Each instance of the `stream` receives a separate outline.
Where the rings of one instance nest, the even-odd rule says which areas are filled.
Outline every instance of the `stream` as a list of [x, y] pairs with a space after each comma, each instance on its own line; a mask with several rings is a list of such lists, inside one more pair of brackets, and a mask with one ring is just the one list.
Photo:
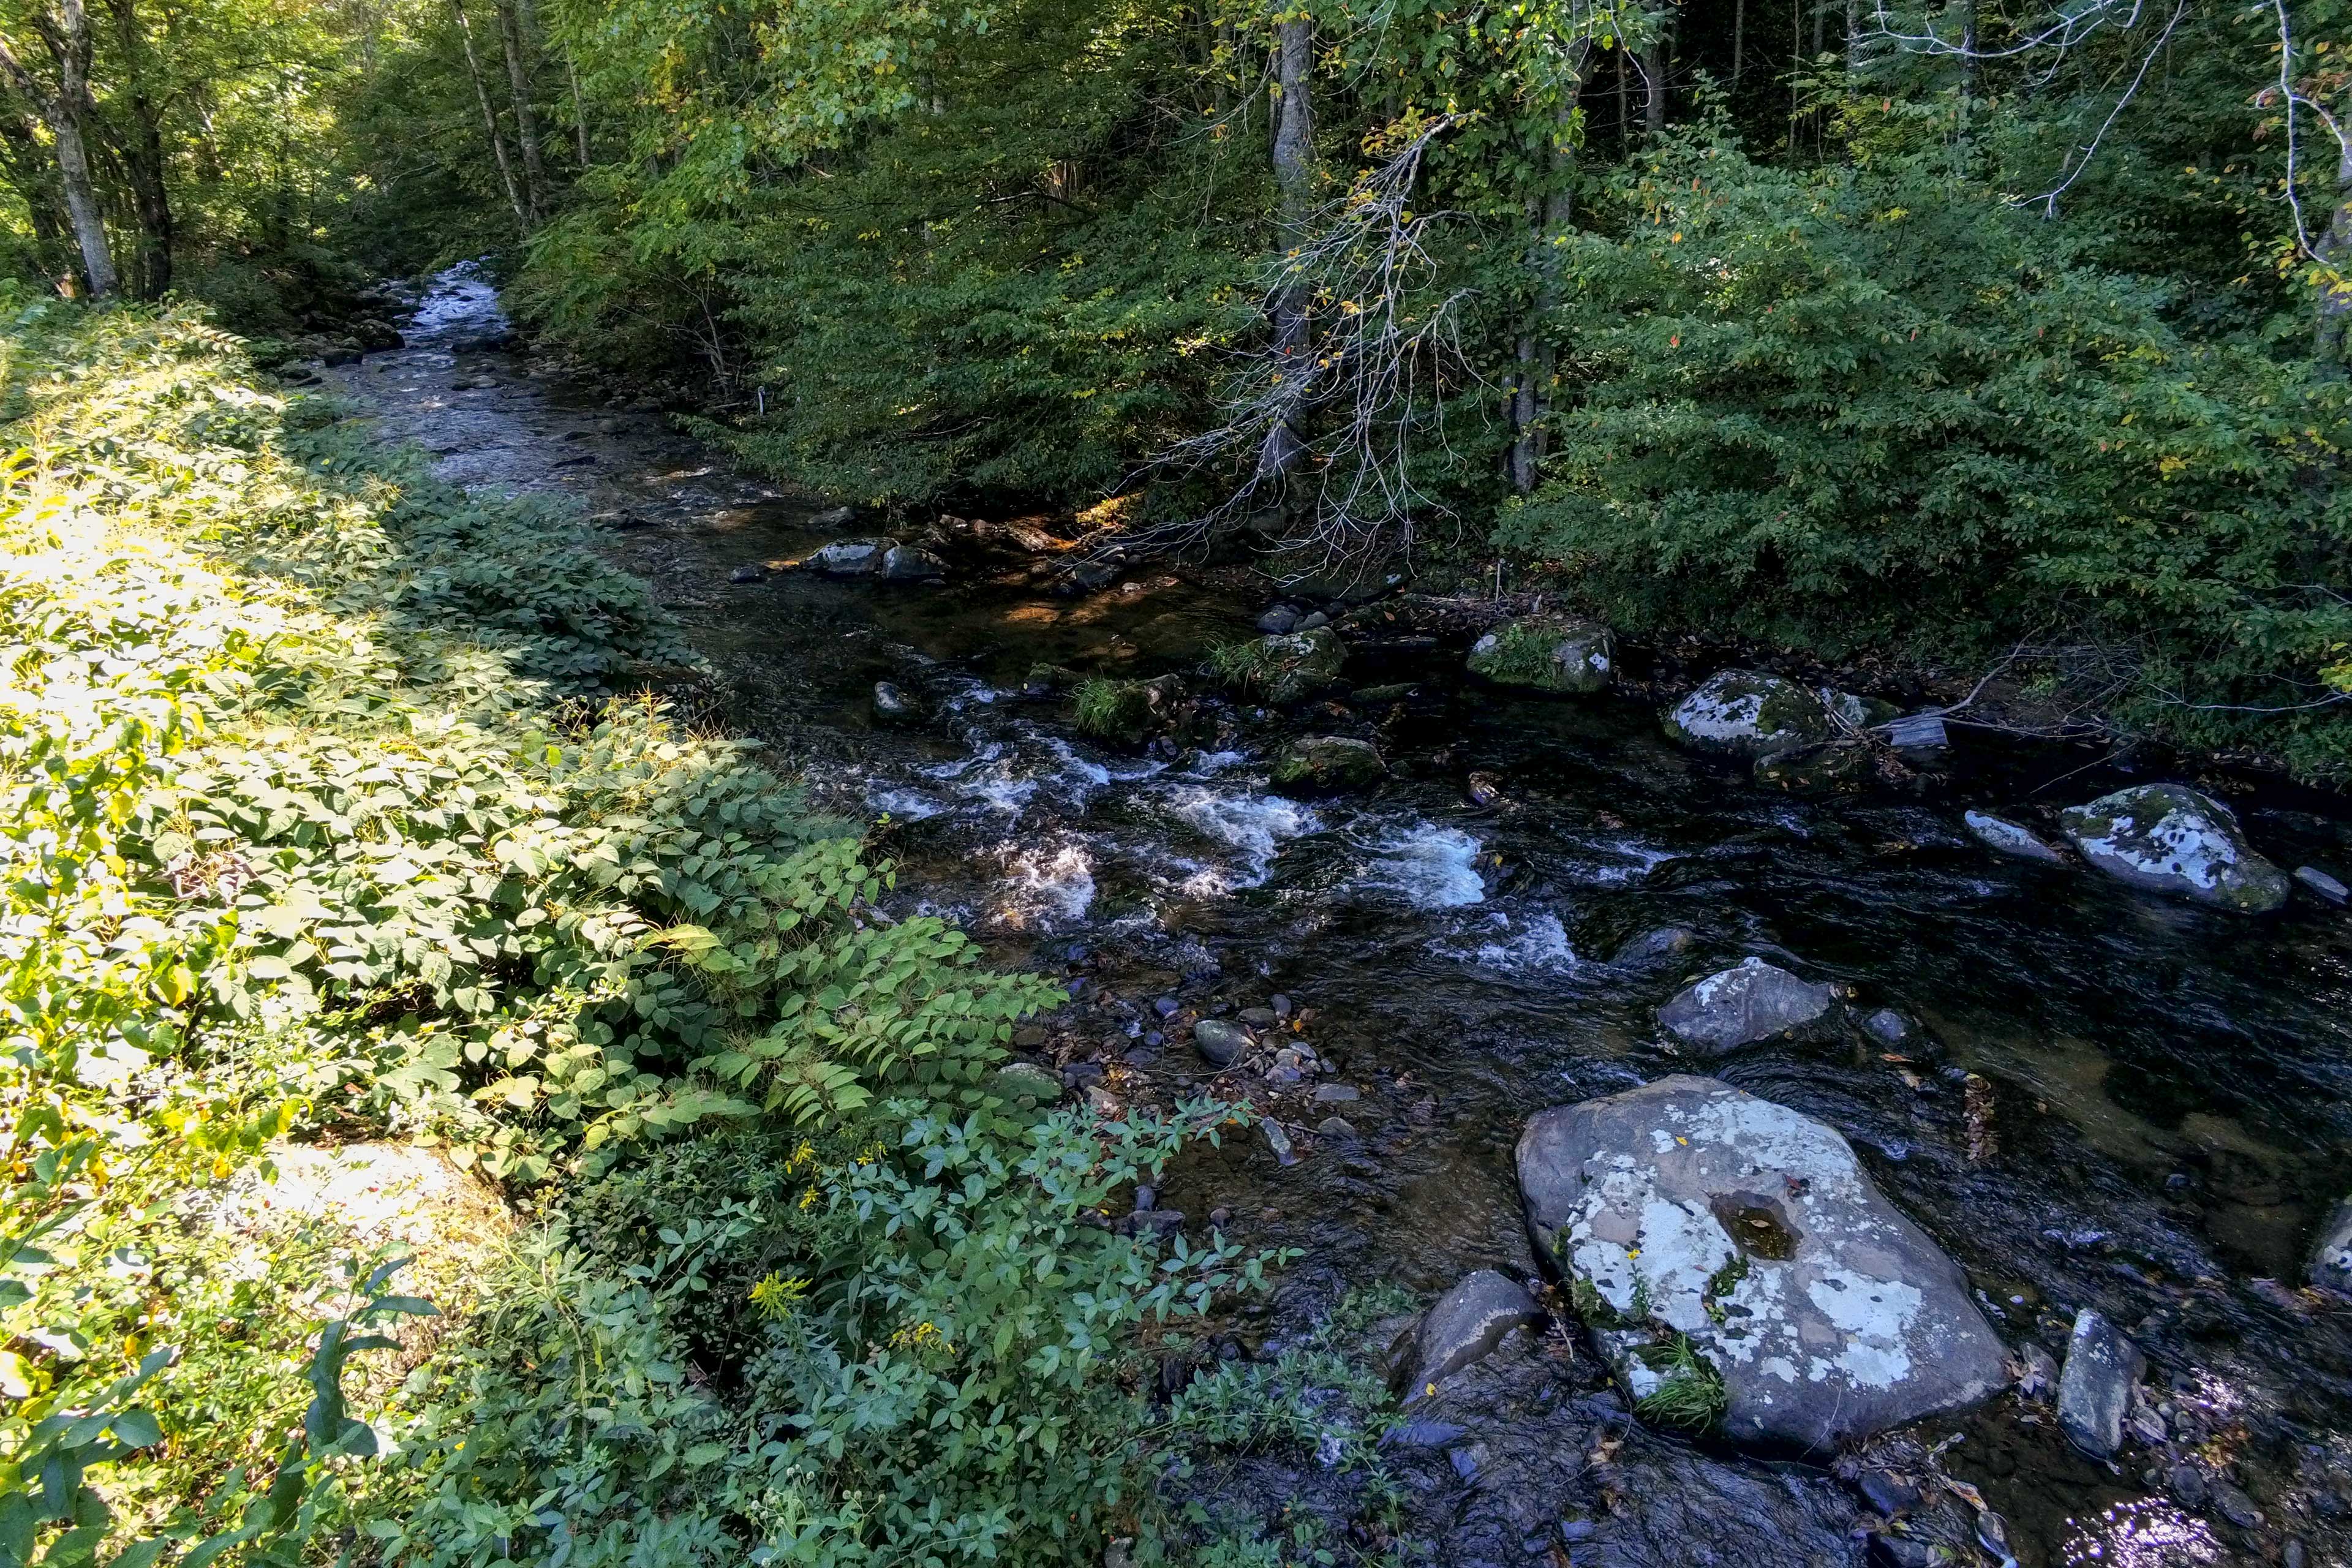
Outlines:
[[[1023, 695], [1036, 663], [1141, 676], [1196, 669], [1210, 646], [1247, 637], [1273, 591], [1179, 563], [1147, 563], [1097, 594], [1056, 594], [1034, 572], [958, 574], [943, 585], [835, 580], [771, 567], [861, 527], [815, 525], [826, 504], [734, 469], [632, 398], [511, 353], [452, 353], [503, 325], [493, 289], [460, 267], [424, 296], [404, 348], [326, 374], [388, 440], [423, 447], [452, 482], [560, 498], [611, 522], [611, 558], [646, 579], [722, 679], [730, 721], [761, 735], [829, 809], [870, 819], [903, 873], [898, 910], [948, 913], [1001, 958], [1066, 977], [1073, 1001], [1019, 1042], [1101, 1100], [1158, 1104], [1212, 1088], [1247, 1093], [1286, 1128], [1292, 1163], [1255, 1135], [1175, 1171], [1158, 1201], [1250, 1246], [1300, 1248], [1274, 1296], [1221, 1326], [1220, 1353], [1255, 1356], [1296, 1335], [1351, 1287], [1388, 1281], [1427, 1300], [1475, 1268], [1537, 1273], [1513, 1173], [1513, 1145], [1532, 1112], [1682, 1071], [1709, 1072], [1841, 1131], [1889, 1197], [1961, 1264], [1996, 1330], [2063, 1356], [2076, 1310], [2095, 1306], [2146, 1350], [2170, 1428], [2110, 1467], [2072, 1450], [2042, 1405], [2011, 1395], [1913, 1433], [2000, 1512], [2023, 1564], [2352, 1563], [2352, 1308], [2299, 1289], [2316, 1226], [2352, 1186], [2352, 918], [2301, 893], [2278, 916], [2255, 921], [2135, 892], [2085, 871], [1998, 858], [1962, 827], [1966, 807], [2032, 815], [2166, 774], [1958, 738], [1935, 787], [1811, 799], [1774, 792], [1670, 746], [1645, 699], [1539, 700], [1467, 683], [1457, 649], [1356, 646], [1348, 679], [1411, 694], [1311, 714], [1318, 730], [1376, 739], [1393, 773], [1370, 794], [1310, 802], [1269, 792], [1269, 760], [1299, 721], [1220, 703], [1213, 743], [1151, 755], [1080, 739], [1061, 700]], [[1447, 1563], [1815, 1564], [1899, 1561], [1858, 1533], [1867, 1503], [1828, 1471], [1700, 1447], [1630, 1424], [1587, 1353], [1559, 1342], [1444, 1415], [1475, 1442], [1401, 1458], [1411, 1507]], [[1660, 1032], [1654, 1009], [1689, 977], [1755, 955], [1850, 989], [1856, 1012], [1892, 1006], [1917, 1026], [1904, 1044], [1773, 1042], [1696, 1065]], [[1188, 1021], [1279, 997], [1335, 1074], [1293, 1086], [1222, 1080], [1191, 1046]], [[2273, 860], [2352, 874], [2352, 815], [2318, 796], [2215, 780]], [[1611, 963], [1627, 939], [1674, 925], [1696, 940], [1661, 966]], [[2180, 1496], [2166, 1468], [2190, 1458], [2260, 1512]], [[1307, 1496], [1328, 1479], [1258, 1466], [1231, 1486]], [[917, 701], [923, 722], [884, 725], [872, 710], [877, 679]], [[1471, 804], [1470, 774], [1494, 775], [1491, 804]], [[1962, 1540], [1948, 1561], [1998, 1562]]]

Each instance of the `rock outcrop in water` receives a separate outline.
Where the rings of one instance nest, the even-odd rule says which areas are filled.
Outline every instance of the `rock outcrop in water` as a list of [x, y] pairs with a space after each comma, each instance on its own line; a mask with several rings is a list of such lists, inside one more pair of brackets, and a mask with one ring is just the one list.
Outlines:
[[1539, 1328], [1548, 1321], [1543, 1310], [1522, 1286], [1495, 1271], [1483, 1269], [1471, 1273], [1443, 1296], [1415, 1325], [1407, 1352], [1397, 1367], [1397, 1384], [1408, 1400], [1435, 1393], [1438, 1383], [1494, 1352], [1514, 1328]]
[[1270, 782], [1276, 789], [1297, 793], [1335, 793], [1368, 787], [1384, 776], [1386, 769], [1377, 751], [1364, 741], [1335, 736], [1307, 736], [1290, 742], [1277, 757], [1271, 770]]
[[1964, 814], [1964, 822], [1971, 835], [1987, 847], [2003, 854], [2044, 864], [2065, 865], [2065, 856], [2034, 832], [2020, 823], [1971, 809]]
[[2352, 1198], [2347, 1198], [2336, 1205], [2323, 1226], [2307, 1268], [2307, 1279], [2312, 1285], [2352, 1295]]
[[2100, 1459], [2111, 1458], [2122, 1446], [2134, 1391], [2145, 1368], [2145, 1360], [2136, 1346], [2097, 1311], [2084, 1308], [2076, 1317], [2057, 1389], [2056, 1412], [2060, 1426], [2077, 1447]]
[[1832, 985], [1809, 984], [1787, 971], [1752, 955], [1737, 966], [1710, 974], [1678, 994], [1657, 1010], [1660, 1024], [1683, 1045], [1710, 1053], [1718, 1053], [1810, 1026], [1823, 1017], [1836, 1000]]
[[1497, 684], [1547, 692], [1590, 693], [1606, 690], [1614, 679], [1615, 648], [1612, 631], [1598, 623], [1576, 617], [1555, 616], [1531, 616], [1508, 621], [1480, 637], [1468, 655], [1467, 667], [1473, 674]]
[[2234, 816], [2226, 806], [2182, 784], [2160, 784], [2129, 787], [2063, 813], [2063, 823], [2068, 837], [2092, 866], [2129, 885], [2246, 913], [2269, 912], [2286, 901], [2289, 879], [2275, 865], [2249, 847]]
[[1559, 1269], [1601, 1351], [1643, 1409], [1654, 1416], [1710, 1415], [1724, 1436], [1745, 1445], [1816, 1452], [1921, 1417], [1972, 1406], [2005, 1384], [2004, 1350], [1971, 1299], [1962, 1271], [1880, 1194], [1841, 1136], [1821, 1122], [1713, 1079], [1676, 1075], [1633, 1090], [1539, 1112], [1517, 1144], [1517, 1176], [1538, 1251]]
[[1826, 742], [1834, 730], [1828, 710], [1816, 694], [1783, 678], [1754, 671], [1727, 670], [1716, 674], [1666, 713], [1663, 723], [1670, 739], [1696, 750], [1750, 762]]
[[1251, 693], [1266, 702], [1278, 705], [1302, 701], [1337, 687], [1347, 652], [1337, 634], [1326, 626], [1263, 637], [1255, 645], [1244, 683]]
[[804, 569], [826, 576], [856, 576], [871, 574], [878, 571], [886, 555], [898, 547], [898, 541], [884, 538], [855, 538], [833, 541], [812, 552], [801, 562]]

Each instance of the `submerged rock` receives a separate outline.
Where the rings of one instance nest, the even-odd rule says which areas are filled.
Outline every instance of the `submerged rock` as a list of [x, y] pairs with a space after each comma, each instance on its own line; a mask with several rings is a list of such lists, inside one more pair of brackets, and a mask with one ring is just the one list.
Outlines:
[[2182, 784], [2164, 784], [2132, 786], [2063, 814], [2066, 833], [2089, 863], [2126, 884], [2242, 912], [2267, 912], [2285, 902], [2289, 879], [2277, 867], [2250, 848], [2233, 815], [2226, 806]]
[[741, 563], [733, 568], [730, 574], [730, 582], [737, 585], [757, 584], [762, 580], [763, 573], [759, 565], [749, 563]]
[[1878, 777], [1875, 759], [1868, 746], [1852, 741], [1775, 752], [1759, 759], [1754, 767], [1758, 782], [1796, 794], [1812, 795], [1848, 792], [1865, 788]]
[[2306, 1276], [2310, 1284], [2352, 1295], [2352, 1197], [2336, 1204], [2324, 1226], [2308, 1263]]
[[1614, 679], [1614, 638], [1608, 627], [1583, 618], [1556, 616], [1533, 616], [1508, 621], [1478, 639], [1468, 654], [1467, 667], [1472, 673], [1497, 684], [1549, 692], [1587, 693], [1605, 690]]
[[1703, 752], [1752, 761], [1825, 742], [1833, 735], [1831, 720], [1818, 695], [1795, 683], [1766, 673], [1728, 669], [1712, 677], [1664, 716], [1664, 729], [1672, 740]]
[[1809, 984], [1790, 973], [1752, 955], [1738, 966], [1713, 973], [1684, 990], [1657, 1010], [1660, 1023], [1682, 1044], [1718, 1053], [1801, 1028], [1820, 1019], [1832, 1005], [1836, 993], [1832, 985]]
[[1664, 959], [1686, 952], [1697, 942], [1696, 933], [1683, 926], [1664, 926], [1643, 932], [1628, 940], [1612, 955], [1611, 963], [1622, 967], [1635, 967], [1655, 963]]
[[1518, 1327], [1541, 1327], [1547, 1315], [1522, 1286], [1495, 1271], [1483, 1269], [1472, 1272], [1442, 1297], [1421, 1320], [1413, 1334], [1410, 1352], [1399, 1367], [1401, 1385], [1408, 1399], [1435, 1391], [1433, 1384], [1493, 1352], [1510, 1331]]
[[1969, 832], [1980, 842], [1998, 852], [2037, 862], [2054, 865], [2066, 865], [2066, 858], [2055, 847], [2029, 828], [2013, 821], [1971, 809], [1964, 814], [1964, 821]]
[[1269, 607], [1258, 616], [1255, 624], [1257, 630], [1264, 634], [1277, 636], [1290, 633], [1297, 628], [1301, 618], [1298, 611], [1289, 605], [1277, 604]]
[[1376, 749], [1363, 741], [1341, 737], [1310, 736], [1293, 741], [1276, 760], [1269, 780], [1274, 788], [1286, 791], [1325, 793], [1361, 788], [1376, 783], [1387, 771]]
[[1517, 1176], [1538, 1253], [1554, 1263], [1618, 1376], [1644, 1402], [1694, 1382], [1705, 1408], [1709, 1379], [1720, 1432], [1738, 1443], [1818, 1452], [1906, 1422], [1976, 1405], [2006, 1384], [2003, 1349], [1971, 1299], [1962, 1271], [1880, 1194], [1839, 1133], [1816, 1121], [1713, 1079], [1676, 1075], [1633, 1090], [1545, 1110], [1531, 1120], [1517, 1147]]
[[2063, 1431], [2076, 1447], [2098, 1458], [2110, 1458], [2120, 1448], [2134, 1392], [2145, 1369], [2145, 1361], [2136, 1346], [2098, 1312], [2085, 1308], [2076, 1317], [2057, 1389], [2057, 1417]]
[[871, 574], [878, 569], [886, 554], [897, 547], [897, 541], [881, 538], [859, 538], [835, 541], [821, 547], [804, 559], [803, 565], [807, 570], [830, 576], [852, 576]]
[[830, 529], [848, 526], [856, 519], [856, 510], [852, 506], [841, 505], [821, 511], [809, 520], [809, 526], [817, 529]]
[[872, 710], [877, 718], [887, 722], [908, 722], [919, 718], [919, 710], [893, 682], [878, 680], [872, 689]]
[[2296, 868], [2294, 874], [2294, 880], [2302, 884], [2317, 896], [2333, 904], [2343, 905], [2352, 897], [2352, 891], [2340, 879], [2315, 867], [2305, 865]]

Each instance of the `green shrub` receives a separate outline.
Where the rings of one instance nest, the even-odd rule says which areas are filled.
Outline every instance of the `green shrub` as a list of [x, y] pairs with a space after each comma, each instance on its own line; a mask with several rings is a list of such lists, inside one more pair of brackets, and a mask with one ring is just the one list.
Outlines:
[[1725, 137], [1680, 135], [1610, 181], [1586, 232], [1562, 247], [1571, 281], [1555, 325], [1566, 353], [1544, 485], [1499, 521], [1498, 541], [1560, 564], [1591, 605], [1623, 624], [1799, 643], [1837, 658], [1874, 647], [1981, 666], [2017, 645], [2087, 645], [2124, 683], [2105, 710], [2189, 740], [2259, 744], [2316, 773], [2352, 766], [2352, 705], [2256, 715], [2199, 706], [2296, 709], [2351, 686], [2352, 606], [2325, 589], [2352, 568], [2352, 520], [2338, 479], [2351, 393], [2257, 334], [2197, 335], [2184, 327], [2166, 286], [2100, 268], [2084, 253], [2096, 236], [2024, 215], [1935, 157], [1815, 171], [1758, 165]]

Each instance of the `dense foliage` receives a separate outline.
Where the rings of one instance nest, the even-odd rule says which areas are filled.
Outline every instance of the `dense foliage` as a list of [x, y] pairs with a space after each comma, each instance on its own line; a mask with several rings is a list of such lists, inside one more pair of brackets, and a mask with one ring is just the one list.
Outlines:
[[[392, 1562], [628, 1557], [657, 1537], [673, 1561], [1045, 1560], [1136, 1518], [1137, 1410], [1116, 1376], [1139, 1322], [1188, 1316], [1261, 1267], [1220, 1243], [1193, 1252], [1091, 1224], [1108, 1198], [1233, 1116], [1213, 1104], [1117, 1123], [1018, 1112], [989, 1078], [1013, 1021], [1061, 994], [1045, 980], [984, 971], [967, 938], [934, 919], [886, 920], [872, 900], [891, 874], [739, 747], [680, 734], [654, 702], [603, 695], [681, 654], [633, 582], [599, 564], [574, 523], [528, 506], [475, 502], [376, 456], [327, 408], [257, 391], [234, 343], [193, 315], [33, 306], [5, 338], [16, 458], [8, 473], [0, 779], [6, 799], [6, 1039], [0, 1077], [12, 1155], [0, 1241], [0, 1548], [11, 1562], [152, 1561], [168, 1540], [218, 1539], [187, 1555], [295, 1553], [314, 1525], [340, 1517]], [[467, 1314], [397, 1388], [371, 1384], [372, 1420], [343, 1412], [345, 1362], [391, 1341], [342, 1326], [431, 1310], [340, 1248], [330, 1215], [257, 1219], [239, 1200], [284, 1133], [361, 1138], [393, 1129], [519, 1192], [538, 1188], [544, 1217], [480, 1279], [438, 1281]], [[76, 1502], [43, 1478], [59, 1463], [93, 1477]]]

